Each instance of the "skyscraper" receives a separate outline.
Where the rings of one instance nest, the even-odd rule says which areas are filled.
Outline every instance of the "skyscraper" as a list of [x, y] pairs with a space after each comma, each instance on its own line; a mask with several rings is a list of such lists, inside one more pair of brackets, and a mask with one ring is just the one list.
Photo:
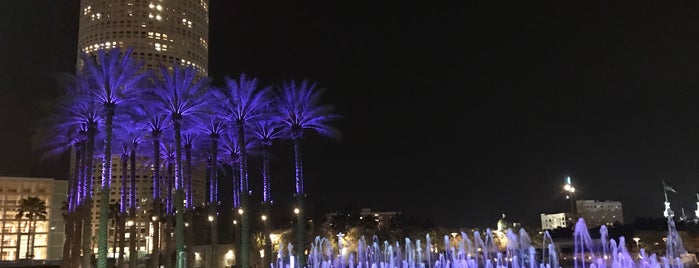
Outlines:
[[[144, 61], [144, 68], [158, 72], [160, 64], [171, 69], [174, 64], [196, 67], [200, 78], [208, 75], [208, 0], [81, 0], [80, 11], [78, 42], [79, 53], [93, 54], [99, 49], [108, 49], [116, 47], [131, 47], [134, 58]], [[148, 157], [139, 157], [136, 176], [139, 220], [128, 223], [137, 225], [137, 247], [139, 254], [149, 252], [153, 244], [152, 237], [153, 229], [149, 222], [150, 199], [152, 188], [152, 173]], [[125, 175], [125, 166], [121, 165], [121, 157], [114, 154], [112, 172], [113, 176], [110, 195], [110, 204], [118, 203], [120, 199], [120, 190], [124, 181], [130, 179]], [[201, 204], [205, 199], [205, 190], [206, 184], [204, 176], [195, 175], [193, 179], [193, 204]], [[97, 232], [100, 201], [96, 199], [93, 203], [92, 216], [92, 231], [93, 237]], [[101, 167], [96, 164], [93, 175], [94, 185], [99, 188], [101, 177]], [[114, 227], [110, 226], [110, 245], [114, 236]], [[82, 60], [78, 57], [77, 68], [82, 69]], [[168, 176], [165, 171], [162, 176]], [[95, 187], [95, 193], [100, 190]], [[127, 237], [134, 237], [130, 233]], [[115, 148], [120, 145], [115, 143]]]
[[92, 53], [101, 48], [124, 47], [134, 47], [133, 56], [144, 61], [146, 69], [156, 69], [160, 63], [167, 65], [174, 63], [179, 63], [183, 65], [190, 65], [198, 69], [201, 76], [206, 76], [208, 71], [208, 0], [81, 0], [78, 42], [79, 52]]

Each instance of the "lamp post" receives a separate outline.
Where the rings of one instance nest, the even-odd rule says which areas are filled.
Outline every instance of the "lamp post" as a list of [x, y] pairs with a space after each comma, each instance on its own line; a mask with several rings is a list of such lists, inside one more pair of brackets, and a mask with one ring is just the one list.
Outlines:
[[641, 251], [640, 250], [639, 241], [642, 240], [638, 237], [633, 237], [633, 240], [636, 242], [637, 250]]
[[570, 200], [570, 207], [571, 214], [575, 215], [576, 214], [575, 203], [575, 193], [576, 189], [572, 184], [570, 176], [566, 177], [566, 183], [563, 187], [563, 188], [566, 193], [566, 199]]

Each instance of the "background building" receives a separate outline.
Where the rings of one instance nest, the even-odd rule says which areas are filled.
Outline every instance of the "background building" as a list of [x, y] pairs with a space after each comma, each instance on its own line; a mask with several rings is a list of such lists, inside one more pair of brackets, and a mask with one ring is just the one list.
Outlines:
[[[200, 77], [206, 77], [208, 73], [208, 33], [209, 23], [208, 0], [115, 0], [111, 1], [95, 0], [81, 0], [78, 39], [78, 53], [94, 54], [98, 49], [108, 49], [116, 47], [133, 47], [132, 56], [145, 62], [144, 69], [158, 72], [161, 64], [170, 68], [175, 64], [197, 68]], [[149, 158], [141, 157], [136, 165], [136, 182], [139, 216], [135, 221], [128, 223], [137, 225], [137, 234], [126, 233], [127, 240], [136, 236], [139, 254], [144, 254], [153, 248], [150, 239], [154, 230], [150, 224], [150, 215], [152, 184], [152, 173]], [[110, 195], [110, 204], [117, 204], [120, 199], [121, 182], [126, 179], [128, 184], [129, 177], [124, 178], [124, 169], [121, 163], [121, 156], [114, 154], [112, 172], [113, 177]], [[202, 204], [206, 199], [206, 190], [205, 170], [199, 169], [193, 176], [193, 201], [195, 205]], [[97, 235], [100, 200], [95, 198], [92, 211], [92, 234]], [[101, 165], [95, 165], [93, 176], [95, 188], [94, 193], [98, 193], [101, 179]], [[111, 254], [114, 235], [114, 224], [110, 219], [109, 240], [109, 250]], [[167, 179], [167, 170], [163, 167], [160, 174]], [[78, 57], [77, 68], [81, 69], [83, 62]], [[97, 243], [93, 242], [95, 252]], [[127, 244], [126, 253], [130, 252]], [[94, 163], [101, 163], [100, 159]]]
[[30, 231], [26, 220], [18, 220], [16, 217], [21, 200], [30, 197], [36, 197], [46, 202], [47, 212], [47, 220], [36, 222], [34, 245], [34, 259], [43, 259], [56, 260], [62, 258], [62, 252], [65, 236], [64, 231], [65, 227], [62, 215], [62, 208], [67, 196], [68, 181], [61, 181], [47, 178], [0, 177], [0, 223], [2, 227], [0, 231], [1, 240], [0, 247], [0, 260], [8, 261], [26, 258], [27, 248], [30, 237]]
[[[207, 76], [208, 60], [208, 31], [209, 25], [208, 0], [117, 0], [113, 1], [93, 0], [81, 0], [78, 42], [79, 52], [92, 53], [101, 48], [124, 47], [134, 47], [133, 56], [144, 61], [147, 69], [157, 69], [160, 63], [170, 67], [174, 63], [193, 66], [198, 69], [201, 76]], [[81, 66], [79, 58], [77, 67]]]
[[541, 224], [543, 230], [550, 230], [560, 228], [565, 228], [571, 226], [572, 220], [572, 214], [568, 213], [557, 213], [549, 214], [541, 213]]
[[588, 228], [596, 227], [602, 225], [611, 225], [617, 222], [623, 224], [624, 222], [621, 202], [615, 201], [580, 200], [577, 200], [576, 204], [578, 216], [584, 219]]

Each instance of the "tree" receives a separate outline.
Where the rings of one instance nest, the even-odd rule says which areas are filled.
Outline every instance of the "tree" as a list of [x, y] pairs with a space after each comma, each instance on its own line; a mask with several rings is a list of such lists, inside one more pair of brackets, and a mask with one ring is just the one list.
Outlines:
[[[270, 232], [269, 223], [272, 219], [270, 217], [270, 211], [272, 203], [270, 181], [271, 183], [270, 160], [270, 150], [273, 140], [277, 139], [281, 136], [280, 133], [279, 123], [272, 120], [267, 117], [262, 117], [255, 121], [251, 130], [252, 133], [257, 140], [261, 147], [262, 159], [262, 170], [263, 188], [262, 192], [263, 206], [262, 211], [265, 218], [263, 222], [264, 226], [265, 240], [265, 256], [263, 260], [263, 267], [269, 267], [272, 260], [272, 244], [269, 236]], [[269, 112], [263, 112], [269, 115]]]
[[[44, 201], [37, 197], [28, 197], [20, 200], [18, 212], [15, 217], [19, 220], [23, 219], [27, 219], [27, 225], [29, 229], [29, 237], [27, 245], [26, 258], [31, 260], [34, 256], [34, 246], [36, 227], [36, 221], [43, 221], [47, 220], [47, 207], [45, 201]], [[19, 246], [19, 239], [18, 244]]]
[[205, 99], [202, 98], [208, 88], [208, 79], [202, 78], [197, 81], [196, 76], [196, 69], [189, 67], [182, 69], [177, 65], [175, 65], [171, 74], [166, 67], [161, 66], [161, 72], [162, 82], [157, 84], [149, 93], [153, 101], [153, 105], [162, 112], [166, 112], [174, 130], [175, 148], [176, 151], [174, 177], [175, 175], [175, 214], [176, 218], [175, 227], [175, 233], [177, 257], [177, 267], [184, 267], [184, 232], [183, 228], [184, 222], [184, 200], [182, 170], [182, 136], [181, 131], [182, 121], [188, 117], [199, 113], [205, 105]]
[[[94, 85], [84, 72], [79, 72], [75, 75], [63, 75], [61, 81], [65, 89], [65, 94], [57, 103], [54, 114], [41, 124], [44, 128], [40, 130], [35, 138], [35, 145], [40, 150], [45, 152], [45, 156], [55, 156], [70, 148], [74, 165], [72, 170], [69, 197], [69, 210], [73, 215], [67, 223], [68, 233], [73, 229], [74, 237], [70, 240], [72, 241], [70, 267], [78, 266], [82, 249], [83, 254], [82, 263], [84, 267], [90, 266], [91, 254], [91, 215], [93, 187], [92, 166], [95, 149], [95, 141], [98, 137], [98, 127], [102, 121], [102, 105], [94, 98], [89, 90]], [[72, 224], [74, 228], [70, 228]]]
[[[267, 107], [268, 100], [267, 93], [270, 90], [266, 87], [262, 88], [258, 86], [258, 80], [255, 78], [248, 78], [245, 74], [241, 74], [240, 78], [236, 80], [226, 77], [225, 101], [223, 106], [228, 119], [232, 122], [237, 130], [237, 143], [241, 145], [246, 144], [245, 129], [246, 125], [262, 116], [263, 108]], [[245, 146], [240, 146], [240, 163], [239, 167], [241, 202], [241, 239], [241, 252], [240, 257], [241, 263], [241, 267], [249, 267], [250, 238], [249, 201], [249, 187], [247, 167], [247, 152]]]
[[[209, 222], [210, 226], [211, 248], [211, 252], [217, 252], [218, 242], [218, 213], [218, 171], [218, 157], [219, 151], [218, 144], [221, 134], [224, 132], [225, 126], [218, 110], [216, 105], [210, 105], [207, 112], [199, 117], [196, 122], [196, 129], [200, 132], [209, 137], [210, 145], [210, 149], [208, 153], [209, 165], [209, 184], [208, 215], [214, 218]], [[209, 267], [218, 267], [218, 258], [209, 258]], [[214, 94], [209, 96], [217, 99]]]
[[85, 72], [93, 85], [90, 89], [91, 94], [98, 102], [102, 103], [105, 121], [104, 130], [105, 136], [104, 143], [100, 200], [101, 204], [99, 212], [98, 239], [98, 249], [97, 264], [98, 268], [106, 268], [107, 262], [107, 226], [109, 195], [112, 176], [111, 172], [113, 120], [116, 112], [117, 106], [134, 96], [134, 92], [148, 75], [148, 72], [140, 72], [143, 63], [131, 58], [133, 49], [129, 48], [122, 53], [121, 48], [115, 48], [108, 51], [103, 49], [98, 50], [95, 58], [84, 53], [80, 55], [84, 63]]
[[275, 117], [277, 121], [282, 123], [284, 130], [293, 141], [294, 147], [296, 196], [297, 220], [296, 230], [297, 240], [297, 252], [300, 268], [305, 266], [305, 256], [304, 251], [306, 247], [304, 242], [305, 228], [304, 207], [303, 207], [305, 195], [304, 186], [302, 151], [301, 143], [304, 130], [311, 130], [316, 132], [321, 135], [333, 137], [339, 137], [339, 132], [328, 124], [339, 116], [332, 112], [334, 107], [319, 104], [322, 91], [316, 89], [316, 85], [305, 80], [300, 83], [288, 82], [283, 84], [282, 88], [278, 91]]

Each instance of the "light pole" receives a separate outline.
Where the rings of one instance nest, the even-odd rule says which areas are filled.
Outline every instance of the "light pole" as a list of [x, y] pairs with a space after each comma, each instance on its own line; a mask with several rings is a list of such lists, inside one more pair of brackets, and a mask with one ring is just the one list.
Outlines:
[[575, 193], [576, 189], [572, 184], [570, 176], [566, 177], [566, 184], [564, 184], [563, 188], [566, 193], [566, 199], [570, 200], [570, 207], [571, 214], [575, 215], [576, 214], [575, 203]]
[[637, 247], [638, 248], [636, 249], [640, 251], [639, 241], [642, 240], [638, 237], [633, 237], [633, 239], [636, 243]]

